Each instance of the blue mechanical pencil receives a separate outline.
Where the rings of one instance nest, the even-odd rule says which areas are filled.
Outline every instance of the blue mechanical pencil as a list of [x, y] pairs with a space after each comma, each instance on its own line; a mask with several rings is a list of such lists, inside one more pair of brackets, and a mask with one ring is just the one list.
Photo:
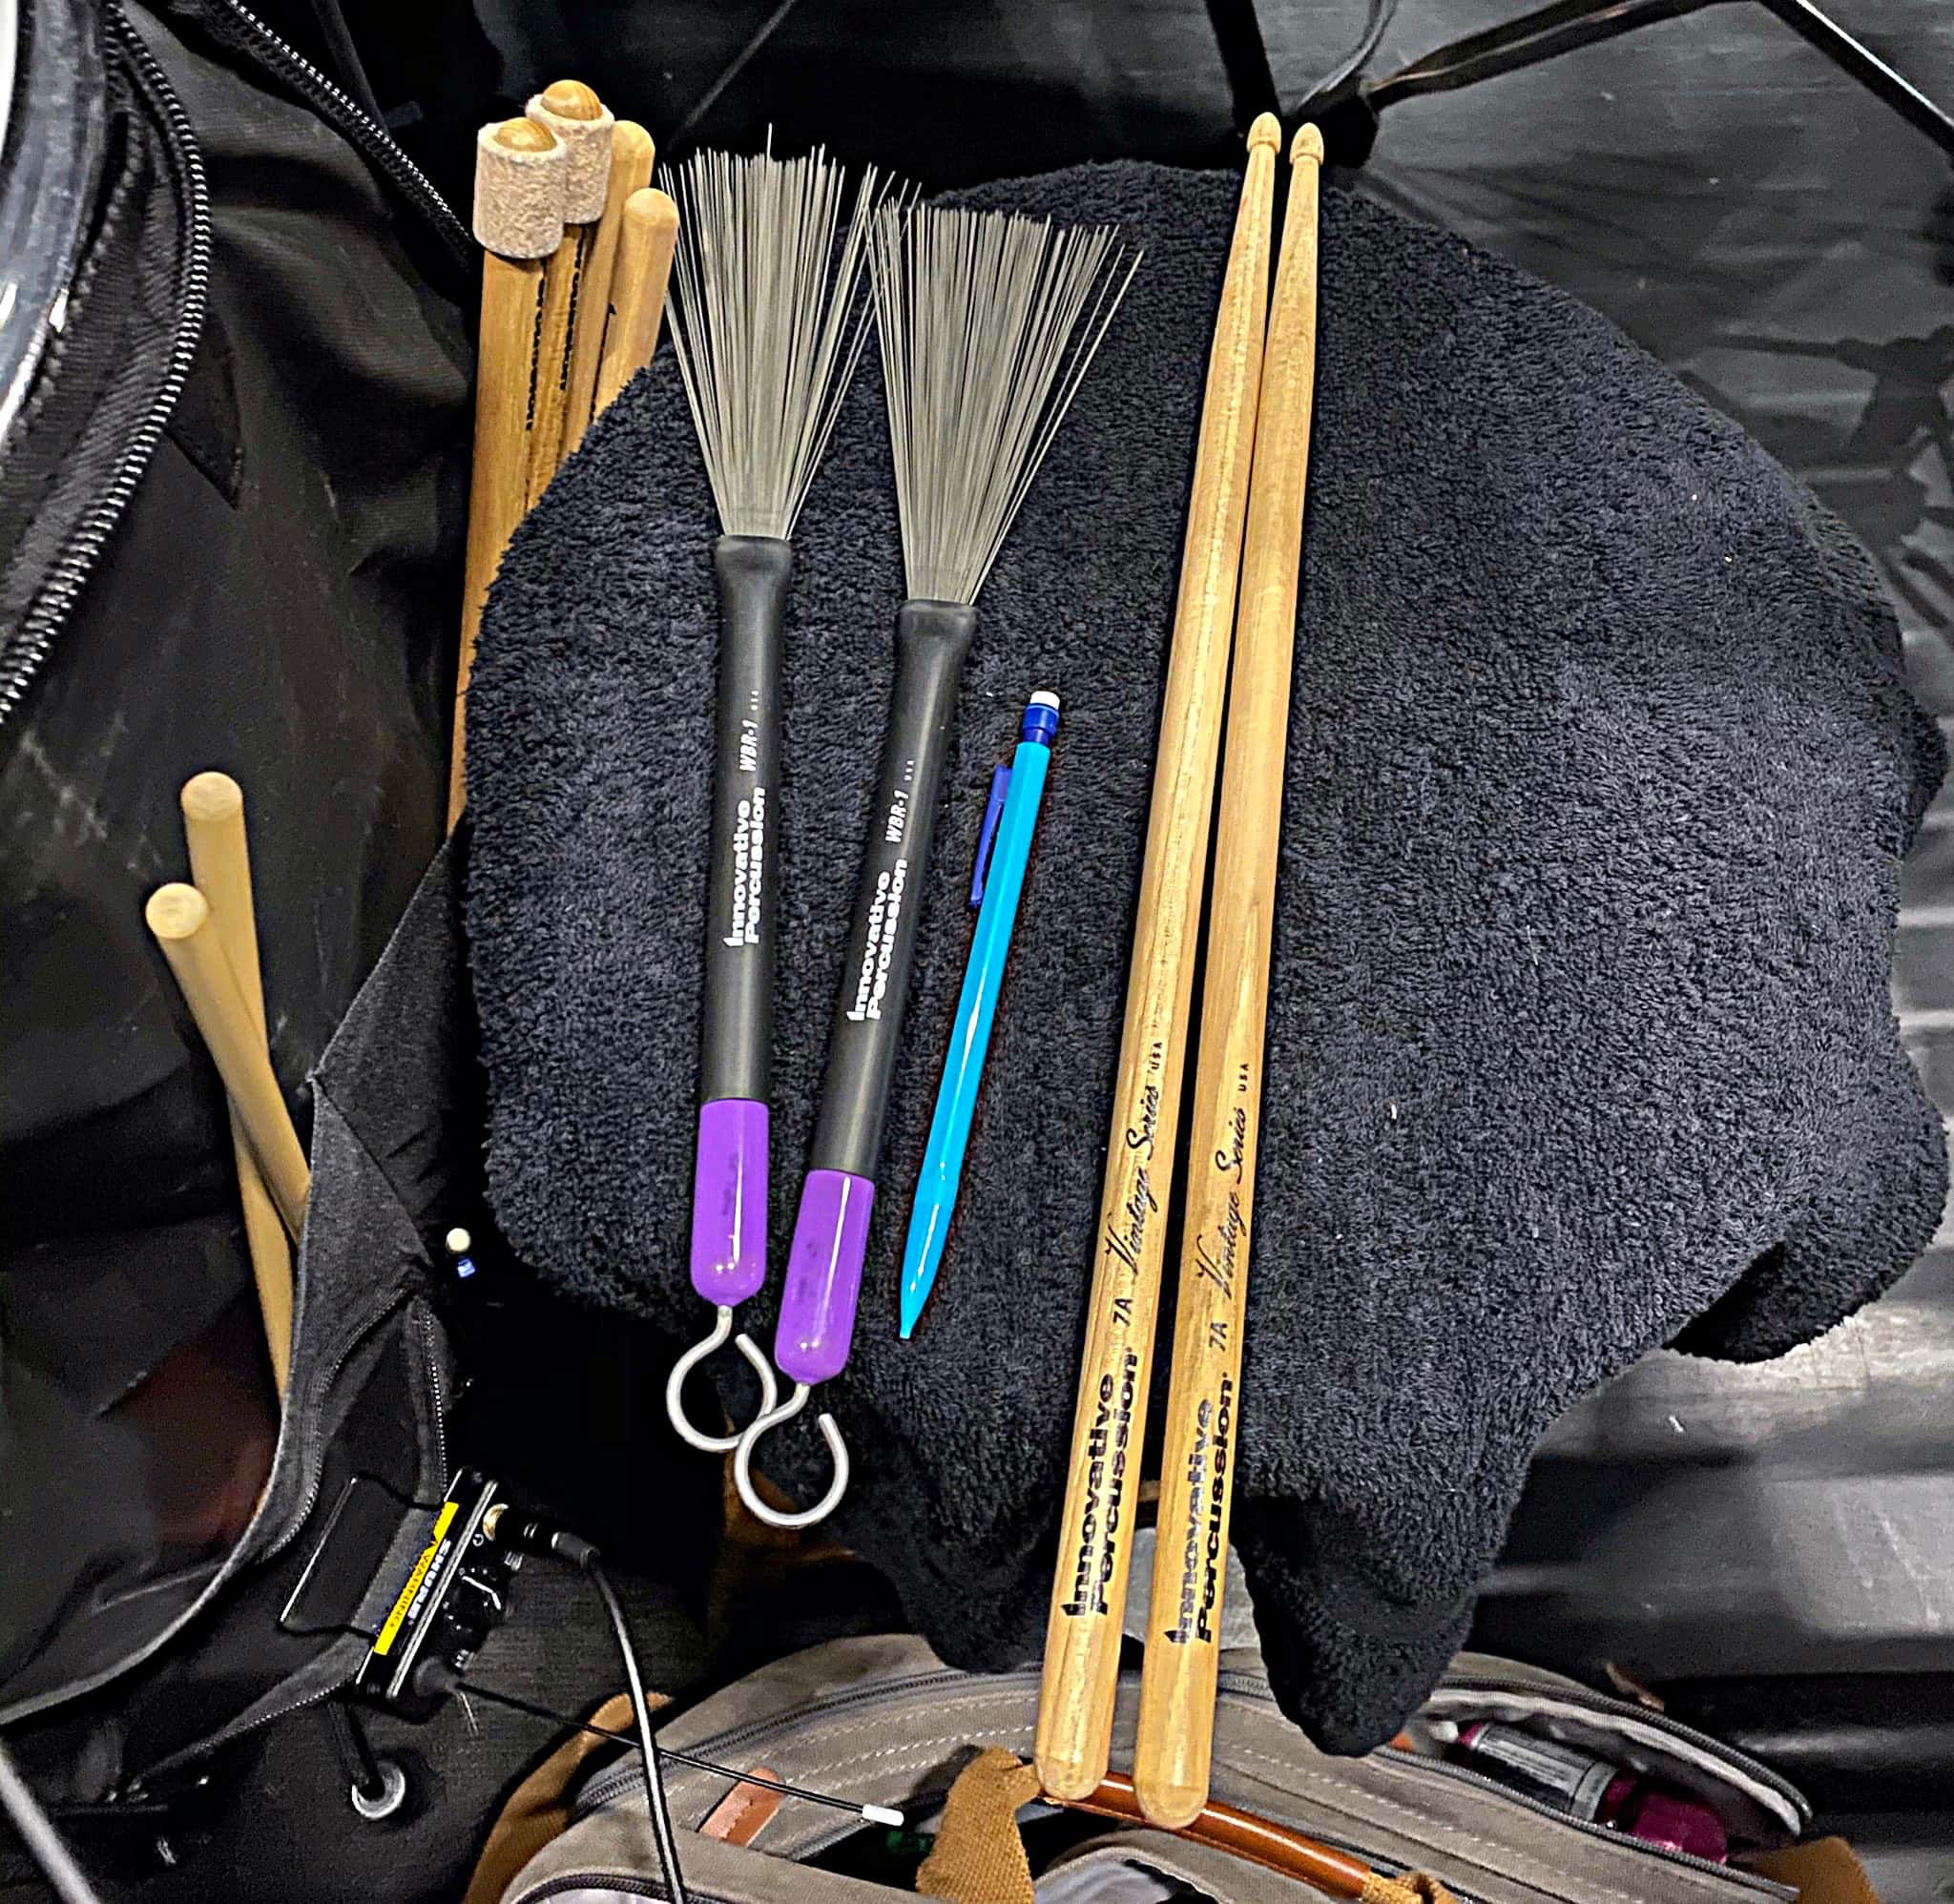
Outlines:
[[956, 1200], [962, 1166], [1059, 717], [1057, 694], [1034, 693], [1025, 712], [1012, 764], [995, 775], [971, 897], [980, 909], [916, 1194], [904, 1250], [900, 1312], [900, 1336], [909, 1338], [938, 1273]]

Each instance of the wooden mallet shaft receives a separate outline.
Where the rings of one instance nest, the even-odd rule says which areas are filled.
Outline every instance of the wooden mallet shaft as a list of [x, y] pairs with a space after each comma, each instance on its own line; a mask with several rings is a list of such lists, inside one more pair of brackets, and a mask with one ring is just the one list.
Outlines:
[[288, 1231], [295, 1238], [301, 1233], [309, 1192], [309, 1170], [262, 1043], [214, 926], [211, 909], [203, 894], [190, 884], [173, 883], [156, 888], [147, 903], [145, 917], [169, 962], [241, 1123], [266, 1184]]
[[554, 251], [545, 261], [537, 378], [530, 437], [526, 494], [527, 507], [535, 507], [563, 458], [572, 367], [572, 340], [580, 304], [591, 289], [586, 278], [606, 206], [614, 120], [591, 88], [577, 81], [557, 81], [527, 103], [526, 115], [550, 131], [565, 150], [565, 231]]
[[604, 349], [594, 401], [594, 414], [601, 414], [635, 373], [651, 361], [659, 333], [677, 236], [678, 213], [675, 199], [660, 190], [639, 190], [628, 200], [612, 286]]
[[1261, 378], [1217, 823], [1171, 1377], [1134, 1765], [1134, 1785], [1148, 1821], [1176, 1831], [1194, 1821], [1208, 1801], [1251, 1245], [1271, 952], [1317, 341], [1318, 212], [1322, 142], [1315, 127], [1303, 127], [1291, 150], [1292, 173]]
[[[222, 773], [207, 772], [192, 777], [179, 792], [192, 881], [210, 906], [211, 926], [237, 983], [258, 1046], [266, 1046], [266, 1029], [243, 799], [239, 784]], [[294, 1308], [292, 1252], [280, 1214], [262, 1176], [234, 1101], [229, 1111], [244, 1228], [275, 1384], [281, 1399], [287, 1387]]]
[[619, 120], [613, 135], [606, 204], [588, 252], [577, 294], [571, 347], [569, 385], [559, 463], [577, 448], [597, 411], [598, 380], [613, 310], [613, 294], [626, 221], [626, 205], [634, 195], [648, 186], [655, 156], [653, 138], [639, 124]]
[[1141, 1459], [1195, 959], [1263, 346], [1278, 121], [1263, 114], [1250, 131], [1247, 166], [1209, 359], [1153, 789], [1071, 1454], [1043, 1673], [1034, 1759], [1045, 1790], [1067, 1802], [1089, 1797], [1108, 1770], [1124, 1606], [1137, 1511]]
[[541, 375], [538, 349], [544, 279], [541, 259], [556, 249], [563, 234], [564, 151], [549, 129], [526, 117], [483, 128], [478, 137], [473, 228], [485, 247], [470, 500], [451, 757], [447, 822], [452, 829], [465, 802], [465, 705], [483, 608], [504, 550], [527, 508], [530, 425]]

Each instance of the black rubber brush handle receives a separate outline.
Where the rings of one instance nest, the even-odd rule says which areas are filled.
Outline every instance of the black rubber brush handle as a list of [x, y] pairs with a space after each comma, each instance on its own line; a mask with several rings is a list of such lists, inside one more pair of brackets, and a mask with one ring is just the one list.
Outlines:
[[705, 955], [700, 1088], [701, 1102], [721, 1098], [766, 1099], [769, 1090], [776, 935], [782, 626], [792, 563], [791, 544], [770, 537], [723, 536], [713, 551], [721, 612], [716, 722], [711, 862]]
[[810, 1165], [871, 1178], [875, 1175], [910, 976], [948, 741], [961, 678], [976, 623], [976, 610], [967, 605], [910, 601], [898, 613], [895, 695], [884, 737], [870, 829], [854, 904]]
[[765, 1279], [770, 1146], [770, 1086], [777, 904], [782, 625], [793, 553], [786, 540], [725, 535], [714, 547], [721, 617], [702, 1000], [699, 1106], [694, 1180], [691, 1275], [696, 1292], [717, 1307], [730, 1308], [755, 1294]]

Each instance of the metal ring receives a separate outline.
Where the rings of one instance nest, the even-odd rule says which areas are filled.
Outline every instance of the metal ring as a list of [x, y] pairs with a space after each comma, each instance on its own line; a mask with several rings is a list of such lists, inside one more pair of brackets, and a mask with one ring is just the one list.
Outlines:
[[399, 1811], [407, 1794], [407, 1780], [402, 1766], [391, 1757], [381, 1756], [373, 1762], [382, 1781], [378, 1793], [364, 1792], [357, 1783], [349, 1787], [350, 1802], [356, 1812], [364, 1819], [370, 1821], [384, 1820]]

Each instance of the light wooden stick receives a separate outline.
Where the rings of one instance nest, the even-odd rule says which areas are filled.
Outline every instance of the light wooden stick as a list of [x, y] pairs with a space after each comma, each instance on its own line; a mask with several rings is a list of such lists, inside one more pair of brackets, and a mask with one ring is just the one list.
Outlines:
[[625, 206], [624, 226], [613, 280], [604, 348], [594, 402], [594, 414], [601, 414], [629, 381], [651, 360], [659, 333], [677, 235], [678, 214], [675, 199], [660, 190], [642, 190], [633, 194]]
[[1261, 381], [1222, 774], [1171, 1379], [1134, 1765], [1134, 1784], [1148, 1821], [1176, 1831], [1198, 1816], [1209, 1793], [1257, 1161], [1271, 948], [1316, 354], [1320, 133], [1304, 126], [1291, 150], [1292, 174]]
[[309, 1169], [261, 1041], [212, 921], [211, 909], [203, 894], [190, 884], [173, 883], [156, 888], [146, 904], [146, 920], [166, 956], [246, 1133], [267, 1187], [292, 1237], [301, 1235], [309, 1193]]
[[1068, 1802], [1090, 1796], [1107, 1770], [1159, 1291], [1166, 1201], [1173, 1173], [1183, 1060], [1263, 345], [1275, 165], [1281, 134], [1274, 115], [1256, 120], [1210, 356], [1170, 656], [1126, 1004], [1058, 1559], [1048, 1632], [1034, 1760], [1045, 1790]]
[[554, 252], [545, 260], [541, 328], [538, 340], [538, 374], [530, 437], [526, 502], [532, 508], [551, 481], [562, 457], [572, 372], [572, 331], [577, 306], [586, 293], [585, 275], [607, 201], [609, 165], [614, 122], [591, 87], [569, 80], [554, 83], [527, 104], [527, 116], [547, 127], [566, 149], [566, 229]]
[[563, 230], [564, 150], [546, 127], [521, 117], [485, 128], [479, 136], [473, 226], [485, 245], [471, 486], [452, 741], [447, 822], [452, 829], [465, 802], [465, 702], [483, 608], [504, 550], [526, 509], [530, 424], [539, 374], [538, 351], [544, 275], [539, 259], [557, 248]]
[[[266, 1045], [266, 1027], [242, 793], [235, 779], [210, 771], [186, 781], [179, 796], [193, 882], [208, 902], [215, 934], [238, 985], [259, 1047]], [[281, 1399], [287, 1387], [293, 1320], [294, 1284], [290, 1247], [282, 1225], [233, 1102], [230, 1116], [243, 1222], [276, 1388]]]
[[628, 199], [647, 186], [655, 165], [655, 146], [650, 135], [634, 122], [618, 121], [613, 137], [606, 206], [590, 249], [577, 296], [571, 351], [569, 387], [559, 462], [576, 449], [595, 414], [598, 380], [613, 306], [612, 297]]

